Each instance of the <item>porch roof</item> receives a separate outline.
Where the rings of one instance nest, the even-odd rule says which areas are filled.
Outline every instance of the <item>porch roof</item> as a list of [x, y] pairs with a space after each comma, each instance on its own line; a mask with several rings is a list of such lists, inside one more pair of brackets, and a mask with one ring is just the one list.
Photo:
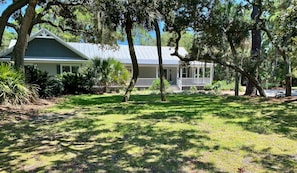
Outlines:
[[[107, 46], [103, 46], [99, 44], [85, 43], [80, 43], [68, 42], [69, 46], [70, 45], [81, 52], [86, 56], [90, 58], [100, 57], [101, 58], [115, 58], [115, 59], [120, 61], [125, 64], [131, 64], [131, 62], [128, 45], [120, 45], [116, 47]], [[155, 46], [144, 46], [136, 45], [134, 46], [138, 62], [138, 64], [147, 64], [156, 65], [158, 64], [158, 60], [157, 47]], [[170, 47], [162, 47], [162, 56], [163, 64], [166, 65], [178, 65], [179, 61], [178, 57], [170, 55], [174, 52], [174, 48]], [[178, 49], [181, 55], [186, 55], [187, 51], [182, 47]]]

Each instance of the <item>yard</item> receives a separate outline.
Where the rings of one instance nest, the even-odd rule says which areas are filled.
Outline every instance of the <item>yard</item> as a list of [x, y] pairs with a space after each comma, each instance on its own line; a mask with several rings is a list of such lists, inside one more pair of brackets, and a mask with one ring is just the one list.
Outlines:
[[241, 170], [245, 172], [297, 172], [297, 104], [292, 100], [285, 102], [277, 100], [243, 97], [222, 96], [189, 94], [173, 94], [167, 96], [168, 101], [163, 103], [159, 101], [159, 95], [133, 95], [130, 103], [121, 103], [122, 95], [90, 95], [68, 96], [55, 105], [51, 107], [37, 111], [30, 111], [20, 112], [4, 111], [0, 113], [1, 118], [0, 127], [0, 172], [111, 172], [237, 172]]

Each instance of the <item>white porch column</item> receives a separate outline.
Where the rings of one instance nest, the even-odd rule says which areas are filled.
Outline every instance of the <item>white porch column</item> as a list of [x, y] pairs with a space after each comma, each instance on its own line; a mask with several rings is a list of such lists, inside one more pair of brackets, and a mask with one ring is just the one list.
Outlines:
[[179, 78], [179, 72], [180, 74], [179, 70], [179, 67], [177, 67], [176, 80], [176, 82]]
[[181, 87], [180, 85], [180, 90], [182, 90], [183, 82], [183, 78], [182, 74], [183, 72], [183, 68], [179, 68], [180, 76], [180, 81]]
[[204, 62], [203, 73], [203, 84], [205, 81], [205, 72], [207, 64], [208, 63]]
[[212, 62], [210, 65], [210, 84], [212, 84], [214, 72], [214, 65]]
[[158, 66], [156, 66], [156, 79], [160, 78], [159, 77], [158, 72], [159, 74], [158, 70]]

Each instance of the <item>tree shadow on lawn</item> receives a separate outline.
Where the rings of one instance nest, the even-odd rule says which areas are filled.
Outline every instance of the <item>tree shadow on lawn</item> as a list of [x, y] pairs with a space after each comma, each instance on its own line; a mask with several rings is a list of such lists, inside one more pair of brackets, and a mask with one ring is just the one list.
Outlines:
[[[255, 111], [250, 111], [245, 117], [248, 119], [244, 121], [234, 121], [231, 119], [227, 122], [237, 124], [243, 127], [244, 129], [261, 134], [269, 134], [274, 133], [283, 135], [288, 138], [295, 140], [297, 140], [297, 118], [295, 110], [297, 109], [297, 105], [289, 103], [281, 103], [279, 104], [273, 103], [269, 104], [255, 105], [249, 105], [250, 109]], [[273, 109], [277, 107], [279, 109]], [[236, 112], [236, 111], [232, 113], [234, 114]]]
[[[30, 152], [36, 152], [36, 154], [41, 154], [44, 152], [51, 152], [51, 150], [54, 146], [50, 143], [58, 138], [64, 138], [60, 134], [56, 134], [53, 132], [42, 129], [43, 126], [51, 125], [69, 118], [75, 115], [75, 113], [71, 114], [54, 114], [36, 115], [32, 115], [26, 114], [26, 119], [22, 120], [22, 118], [15, 122], [7, 122], [0, 124], [1, 131], [0, 132], [0, 171], [17, 172], [20, 168], [24, 168], [26, 166], [24, 163], [28, 158], [23, 157], [19, 158], [24, 154]], [[17, 117], [21, 117], [25, 115], [17, 115]], [[40, 149], [45, 146], [47, 148]]]
[[[157, 129], [153, 124], [133, 123], [117, 123], [111, 131], [121, 135], [112, 138], [104, 137], [97, 139], [92, 147], [80, 151], [74, 150], [68, 147], [64, 148], [61, 152], [71, 152], [76, 153], [76, 157], [70, 160], [64, 161], [60, 160], [55, 162], [53, 166], [47, 170], [52, 171], [57, 170], [65, 172], [94, 172], [98, 171], [107, 172], [188, 172], [200, 170], [201, 171], [222, 172], [211, 163], [198, 162], [197, 157], [193, 157], [184, 155], [183, 152], [190, 150], [198, 153], [205, 150], [212, 150], [208, 146], [204, 145], [204, 141], [210, 140], [207, 135], [193, 130], [173, 131], [169, 131]], [[85, 136], [87, 132], [81, 134], [78, 136]], [[75, 141], [80, 142], [79, 137]], [[194, 140], [198, 143], [190, 142]]]
[[275, 155], [277, 154], [271, 154], [270, 149], [271, 148], [267, 148], [260, 151], [256, 151], [254, 148], [254, 146], [244, 146], [240, 149], [246, 151], [248, 152], [246, 153], [250, 153], [245, 157], [250, 158], [255, 158], [255, 159], [250, 161], [253, 163], [260, 164], [266, 169], [271, 172], [284, 172], [293, 173], [297, 171], [297, 155], [291, 155], [281, 154]]
[[[186, 129], [178, 130], [159, 129], [155, 124], [162, 121], [169, 122], [182, 122], [191, 123], [203, 118], [203, 113], [230, 119], [247, 117], [246, 111], [253, 111], [262, 107], [258, 105], [243, 106], [249, 99], [241, 98], [193, 95], [185, 97], [181, 95], [170, 95], [167, 102], [158, 102], [159, 96], [146, 95], [134, 97], [130, 103], [120, 103], [122, 96], [116, 95], [114, 96], [94, 96], [89, 99], [80, 96], [76, 96], [61, 104], [61, 108], [69, 107], [78, 110], [88, 107], [87, 116], [82, 118], [76, 117], [76, 113], [67, 115], [61, 114], [61, 118], [45, 119], [20, 122], [16, 124], [7, 124], [1, 127], [0, 138], [0, 161], [0, 171], [15, 172], [30, 171], [35, 172], [39, 171], [76, 172], [187, 172], [203, 171], [212, 172], [223, 172], [215, 167], [214, 163], [199, 161], [200, 152], [212, 150], [218, 150], [219, 146], [212, 147], [203, 144], [210, 139], [205, 131], [190, 130]], [[123, 115], [138, 114], [123, 122], [119, 122], [108, 128], [96, 116], [115, 114]], [[274, 164], [280, 157], [284, 162], [286, 157], [274, 156], [266, 163], [260, 163], [264, 165]], [[37, 160], [43, 157], [57, 156], [58, 157], [46, 163]], [[237, 123], [243, 126], [247, 125], [242, 123], [258, 123], [249, 121], [256, 116], [252, 116], [247, 122], [237, 122], [229, 121], [229, 123]], [[41, 127], [53, 125], [57, 128], [45, 130]], [[36, 160], [33, 164], [25, 163], [27, 159]], [[152, 112], [140, 113], [144, 109], [152, 109]], [[276, 116], [275, 124], [283, 120]], [[231, 109], [236, 109], [235, 113], [228, 113]], [[29, 153], [34, 153], [28, 156], [19, 157]], [[185, 154], [195, 152], [194, 156]], [[60, 125], [56, 123], [68, 120]], [[232, 106], [234, 99], [237, 104]], [[284, 112], [278, 110], [278, 115]], [[267, 106], [263, 113], [270, 108]], [[288, 124], [290, 119], [285, 119]], [[114, 136], [108, 136], [114, 132]], [[270, 155], [267, 151], [266, 156]]]
[[[85, 172], [187, 172], [198, 171], [221, 172], [213, 163], [199, 161], [199, 153], [206, 150], [216, 150], [217, 147], [212, 148], [203, 143], [208, 140], [207, 133], [193, 130], [180, 130], [172, 131], [157, 128], [154, 122], [119, 122], [115, 124], [110, 128], [104, 127], [104, 123], [92, 117], [87, 117], [79, 118], [72, 115], [57, 115], [57, 118], [52, 117], [43, 121], [34, 119], [34, 121], [23, 121], [16, 124], [9, 124], [3, 125], [0, 134], [1, 147], [0, 160], [0, 171], [13, 172]], [[195, 152], [194, 156], [185, 154], [185, 152]], [[43, 129], [42, 126], [52, 126], [52, 129]], [[108, 133], [115, 133], [115, 136], [109, 136]], [[41, 160], [48, 157], [53, 160]]]

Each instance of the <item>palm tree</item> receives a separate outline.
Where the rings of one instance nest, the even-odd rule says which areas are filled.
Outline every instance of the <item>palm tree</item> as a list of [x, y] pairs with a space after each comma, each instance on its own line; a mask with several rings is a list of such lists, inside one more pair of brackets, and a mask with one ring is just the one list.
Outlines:
[[112, 58], [104, 59], [100, 59], [99, 57], [95, 57], [97, 58], [92, 59], [91, 63], [83, 68], [81, 70], [83, 74], [88, 76], [88, 78], [92, 78], [92, 85], [102, 86], [103, 88], [103, 92], [107, 92], [109, 86], [112, 85], [119, 85], [121, 86], [126, 85], [127, 81], [129, 78], [129, 73], [128, 71], [122, 63]]

